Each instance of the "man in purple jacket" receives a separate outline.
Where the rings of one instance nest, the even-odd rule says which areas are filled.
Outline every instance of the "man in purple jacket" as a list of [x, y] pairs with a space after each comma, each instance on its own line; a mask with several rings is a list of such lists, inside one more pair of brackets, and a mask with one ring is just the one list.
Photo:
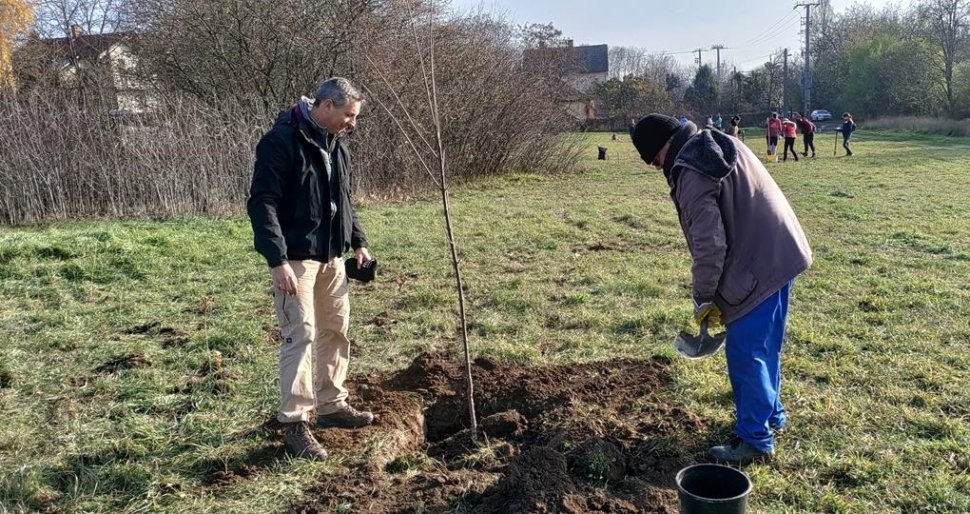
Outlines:
[[659, 114], [651, 114], [638, 121], [632, 140], [642, 159], [664, 173], [692, 258], [692, 289], [694, 318], [697, 323], [708, 317], [712, 324], [722, 322], [727, 329], [726, 356], [737, 416], [734, 441], [710, 449], [711, 458], [740, 463], [771, 458], [774, 453], [774, 433], [788, 422], [780, 398], [781, 371], [780, 359], [788, 312], [790, 291], [794, 278], [811, 265], [812, 259], [808, 241], [785, 196], [760, 161], [743, 142], [715, 130], [700, 130], [692, 123], [681, 124], [677, 119]]

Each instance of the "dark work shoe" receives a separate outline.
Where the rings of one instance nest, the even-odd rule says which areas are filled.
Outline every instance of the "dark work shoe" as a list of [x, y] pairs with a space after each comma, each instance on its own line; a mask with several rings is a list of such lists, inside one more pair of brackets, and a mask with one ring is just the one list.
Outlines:
[[763, 452], [758, 450], [750, 444], [735, 436], [729, 444], [712, 447], [709, 451], [709, 456], [716, 460], [742, 464], [752, 462], [766, 462], [771, 460], [774, 456], [774, 451]]
[[284, 444], [286, 448], [292, 455], [313, 460], [321, 461], [325, 460], [328, 454], [321, 444], [316, 439], [313, 435], [308, 422], [298, 422], [287, 425], [284, 435]]
[[329, 427], [348, 428], [358, 428], [369, 425], [374, 421], [375, 417], [371, 412], [357, 410], [348, 405], [339, 410], [331, 414], [319, 415], [316, 422], [318, 427], [325, 428]]

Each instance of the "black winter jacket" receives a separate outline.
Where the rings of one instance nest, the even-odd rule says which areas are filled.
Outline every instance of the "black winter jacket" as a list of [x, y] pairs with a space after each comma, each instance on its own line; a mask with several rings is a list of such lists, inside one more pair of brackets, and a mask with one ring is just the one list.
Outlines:
[[271, 130], [265, 134], [257, 145], [254, 170], [247, 210], [253, 227], [255, 248], [266, 260], [270, 268], [275, 267], [287, 260], [302, 260], [309, 259], [327, 262], [330, 256], [331, 225], [339, 227], [340, 233], [334, 234], [343, 252], [368, 246], [365, 237], [352, 204], [353, 194], [350, 155], [345, 145], [339, 139], [331, 155], [334, 172], [339, 174], [339, 193], [335, 201], [340, 223], [331, 224], [328, 176], [324, 160], [326, 155], [325, 142], [314, 137], [308, 120], [303, 120], [297, 106], [280, 114]]
[[844, 120], [840, 130], [845, 138], [847, 138], [854, 132], [856, 128], [856, 124], [852, 118], [847, 118], [849, 119]]

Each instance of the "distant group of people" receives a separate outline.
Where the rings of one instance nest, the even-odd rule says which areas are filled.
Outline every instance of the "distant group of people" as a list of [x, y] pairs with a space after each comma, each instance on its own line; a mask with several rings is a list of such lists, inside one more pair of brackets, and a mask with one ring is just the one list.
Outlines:
[[[738, 115], [733, 115], [728, 121], [727, 125], [725, 126], [722, 115], [718, 113], [714, 116], [706, 116], [702, 129], [715, 129], [742, 140], [744, 139], [744, 132], [741, 126], [741, 117]], [[681, 126], [691, 121], [686, 115], [680, 115], [677, 119]], [[633, 121], [635, 125], [636, 120]]]
[[[803, 147], [802, 156], [816, 158], [817, 153], [814, 141], [814, 136], [818, 129], [811, 119], [798, 112], [791, 112], [790, 117], [782, 117], [776, 112], [772, 112], [765, 122], [768, 161], [777, 162], [777, 148], [780, 138], [784, 138], [783, 144], [782, 161], [787, 161], [789, 153], [796, 162], [800, 159], [795, 147], [798, 131], [802, 133]], [[717, 130], [744, 141], [744, 132], [741, 125], [741, 117], [737, 115], [732, 115], [725, 126], [722, 114], [718, 113], [713, 116], [707, 116], [703, 125], [705, 129]], [[845, 112], [842, 116], [842, 125], [835, 130], [841, 133], [843, 140], [842, 144], [847, 156], [853, 155], [850, 144], [851, 135], [857, 128], [851, 113]], [[690, 122], [690, 118], [683, 114], [675, 117], [680, 126]], [[630, 125], [630, 131], [631, 137], [638, 119], [632, 119]]]
[[798, 155], [795, 149], [796, 132], [800, 127], [803, 137], [804, 150], [801, 154], [807, 158], [809, 149], [815, 159], [816, 151], [814, 144], [814, 134], [817, 128], [809, 119], [796, 112], [791, 114], [794, 121], [787, 117], [781, 117], [774, 111], [766, 120], [766, 127], [767, 151], [770, 161], [775, 156], [779, 137], [784, 137], [783, 161], [787, 161], [789, 152], [797, 162]]
[[[784, 137], [782, 160], [787, 161], [789, 151], [796, 162], [799, 159], [795, 149], [796, 131], [800, 130], [803, 136], [803, 149], [802, 156], [807, 157], [810, 149], [812, 158], [817, 157], [814, 141], [814, 135], [817, 129], [814, 123], [807, 117], [797, 112], [791, 113], [791, 119], [786, 117], [780, 117], [777, 112], [773, 112], [766, 120], [766, 132], [767, 152], [770, 160], [775, 156], [779, 137]], [[851, 134], [855, 131], [856, 125], [851, 114], [845, 111], [842, 117], [843, 121], [842, 126], [836, 130], [841, 133], [843, 138], [843, 146], [847, 156], [853, 155], [850, 145]]]
[[709, 116], [705, 118], [704, 128], [715, 129], [727, 133], [727, 134], [743, 140], [743, 131], [741, 127], [741, 119], [739, 115], [735, 115], [730, 118], [726, 127], [724, 125], [722, 115], [718, 113], [714, 116]]
[[[741, 116], [735, 115], [730, 118], [725, 128], [721, 114], [717, 112], [716, 116], [707, 116], [703, 128], [710, 129], [715, 129], [740, 139], [744, 140], [744, 133], [741, 127]], [[683, 114], [675, 118], [680, 125], [684, 125], [692, 120]], [[629, 127], [631, 138], [638, 120], [636, 118], [632, 118]]]

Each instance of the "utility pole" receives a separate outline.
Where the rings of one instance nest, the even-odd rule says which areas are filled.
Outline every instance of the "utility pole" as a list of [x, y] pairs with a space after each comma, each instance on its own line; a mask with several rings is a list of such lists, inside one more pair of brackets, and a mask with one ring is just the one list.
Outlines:
[[699, 67], [702, 63], [702, 53], [704, 50], [699, 48], [693, 51], [697, 53], [697, 57], [695, 58], [695, 62]]
[[811, 36], [811, 26], [810, 21], [811, 7], [821, 5], [818, 2], [814, 3], [802, 3], [796, 4], [795, 8], [801, 7], [805, 7], [805, 43], [804, 68], [802, 78], [803, 104], [803, 115], [808, 115], [811, 110], [811, 95], [812, 85], [811, 62], [810, 44]]
[[788, 49], [784, 47], [783, 54], [782, 84], [782, 97], [781, 108], [784, 113], [785, 111], [787, 98], [788, 66]]
[[734, 102], [733, 109], [736, 113], [738, 110], [739, 100], [742, 95], [741, 86], [741, 79], [737, 72], [736, 64], [733, 68], [732, 77], [735, 83], [734, 92]]
[[787, 112], [785, 109], [785, 103], [788, 102], [788, 50], [786, 47], [783, 51], [783, 58], [781, 68], [781, 112]]
[[717, 55], [716, 64], [716, 69], [717, 77], [720, 81], [721, 77], [721, 66], [720, 51], [726, 47], [722, 44], [716, 44], [711, 46], [711, 49], [716, 51]]
[[775, 109], [773, 102], [775, 90], [774, 91], [775, 77], [775, 68], [774, 55], [770, 55], [769, 60], [765, 63], [765, 67], [768, 73], [769, 80], [768, 81], [768, 90], [766, 110], [771, 111]]

